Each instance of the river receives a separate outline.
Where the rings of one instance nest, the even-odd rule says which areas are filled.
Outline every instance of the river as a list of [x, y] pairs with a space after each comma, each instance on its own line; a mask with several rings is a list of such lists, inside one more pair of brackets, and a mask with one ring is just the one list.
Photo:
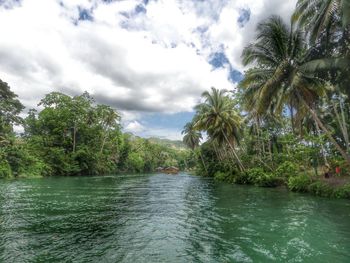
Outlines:
[[132, 262], [279, 262], [350, 262], [350, 202], [346, 200], [332, 200], [287, 192], [283, 189], [268, 189], [245, 186], [238, 186], [215, 182], [211, 179], [198, 177], [185, 174], [173, 175], [154, 174], [152, 175], [135, 175], [92, 177], [67, 177], [9, 180], [0, 180], [0, 262]]

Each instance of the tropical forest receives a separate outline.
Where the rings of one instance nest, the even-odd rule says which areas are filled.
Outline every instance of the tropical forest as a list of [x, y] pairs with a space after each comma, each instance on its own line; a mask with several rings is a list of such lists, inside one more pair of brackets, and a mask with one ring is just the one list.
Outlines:
[[[257, 38], [245, 48], [242, 54], [242, 62], [249, 68], [235, 91], [221, 90], [214, 88], [202, 94], [202, 102], [195, 107], [196, 113], [192, 121], [184, 127], [184, 142], [197, 153], [199, 173], [230, 182], [272, 187], [284, 184], [292, 191], [309, 192], [319, 195], [350, 198], [350, 146], [349, 141], [350, 85], [350, 46], [349, 23], [350, 2], [344, 1], [299, 1], [290, 23], [286, 24], [280, 16], [273, 16], [261, 22], [257, 27]], [[204, 144], [200, 144], [204, 132], [209, 138]]]
[[65, 0], [0, 0], [0, 100], [0, 262], [297, 262], [350, 262], [350, 0], [229, 0], [184, 1], [176, 0], [126, 0], [120, 1], [82, 0], [75, 3]]

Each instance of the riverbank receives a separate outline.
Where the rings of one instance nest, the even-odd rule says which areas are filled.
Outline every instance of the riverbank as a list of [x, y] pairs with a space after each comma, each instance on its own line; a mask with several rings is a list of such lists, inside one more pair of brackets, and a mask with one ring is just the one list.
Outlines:
[[282, 186], [286, 187], [289, 191], [303, 193], [308, 193], [316, 196], [341, 199], [350, 199], [350, 176], [333, 176], [329, 178], [325, 178], [322, 176], [313, 176], [307, 173], [298, 173], [290, 166], [286, 165], [278, 169], [273, 173], [266, 173], [262, 168], [253, 168], [248, 170], [244, 173], [234, 172], [236, 173], [228, 172], [216, 172], [213, 176], [215, 180], [241, 185], [253, 185], [268, 188], [280, 187]]

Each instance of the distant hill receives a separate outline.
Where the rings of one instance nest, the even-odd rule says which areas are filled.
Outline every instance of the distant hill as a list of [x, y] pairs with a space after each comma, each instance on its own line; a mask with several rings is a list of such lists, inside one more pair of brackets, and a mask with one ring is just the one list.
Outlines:
[[185, 149], [186, 147], [184, 143], [182, 141], [178, 140], [161, 139], [161, 138], [152, 137], [147, 139], [152, 143], [155, 143], [169, 147], [174, 148], [178, 148]]

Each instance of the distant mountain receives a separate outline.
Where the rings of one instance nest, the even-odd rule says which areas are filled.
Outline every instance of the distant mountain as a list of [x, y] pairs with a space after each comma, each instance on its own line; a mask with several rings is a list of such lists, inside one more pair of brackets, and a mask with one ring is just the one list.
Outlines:
[[169, 147], [174, 148], [183, 148], [185, 149], [186, 147], [184, 143], [182, 141], [178, 140], [161, 139], [161, 138], [152, 137], [147, 139], [152, 143], [155, 143]]

